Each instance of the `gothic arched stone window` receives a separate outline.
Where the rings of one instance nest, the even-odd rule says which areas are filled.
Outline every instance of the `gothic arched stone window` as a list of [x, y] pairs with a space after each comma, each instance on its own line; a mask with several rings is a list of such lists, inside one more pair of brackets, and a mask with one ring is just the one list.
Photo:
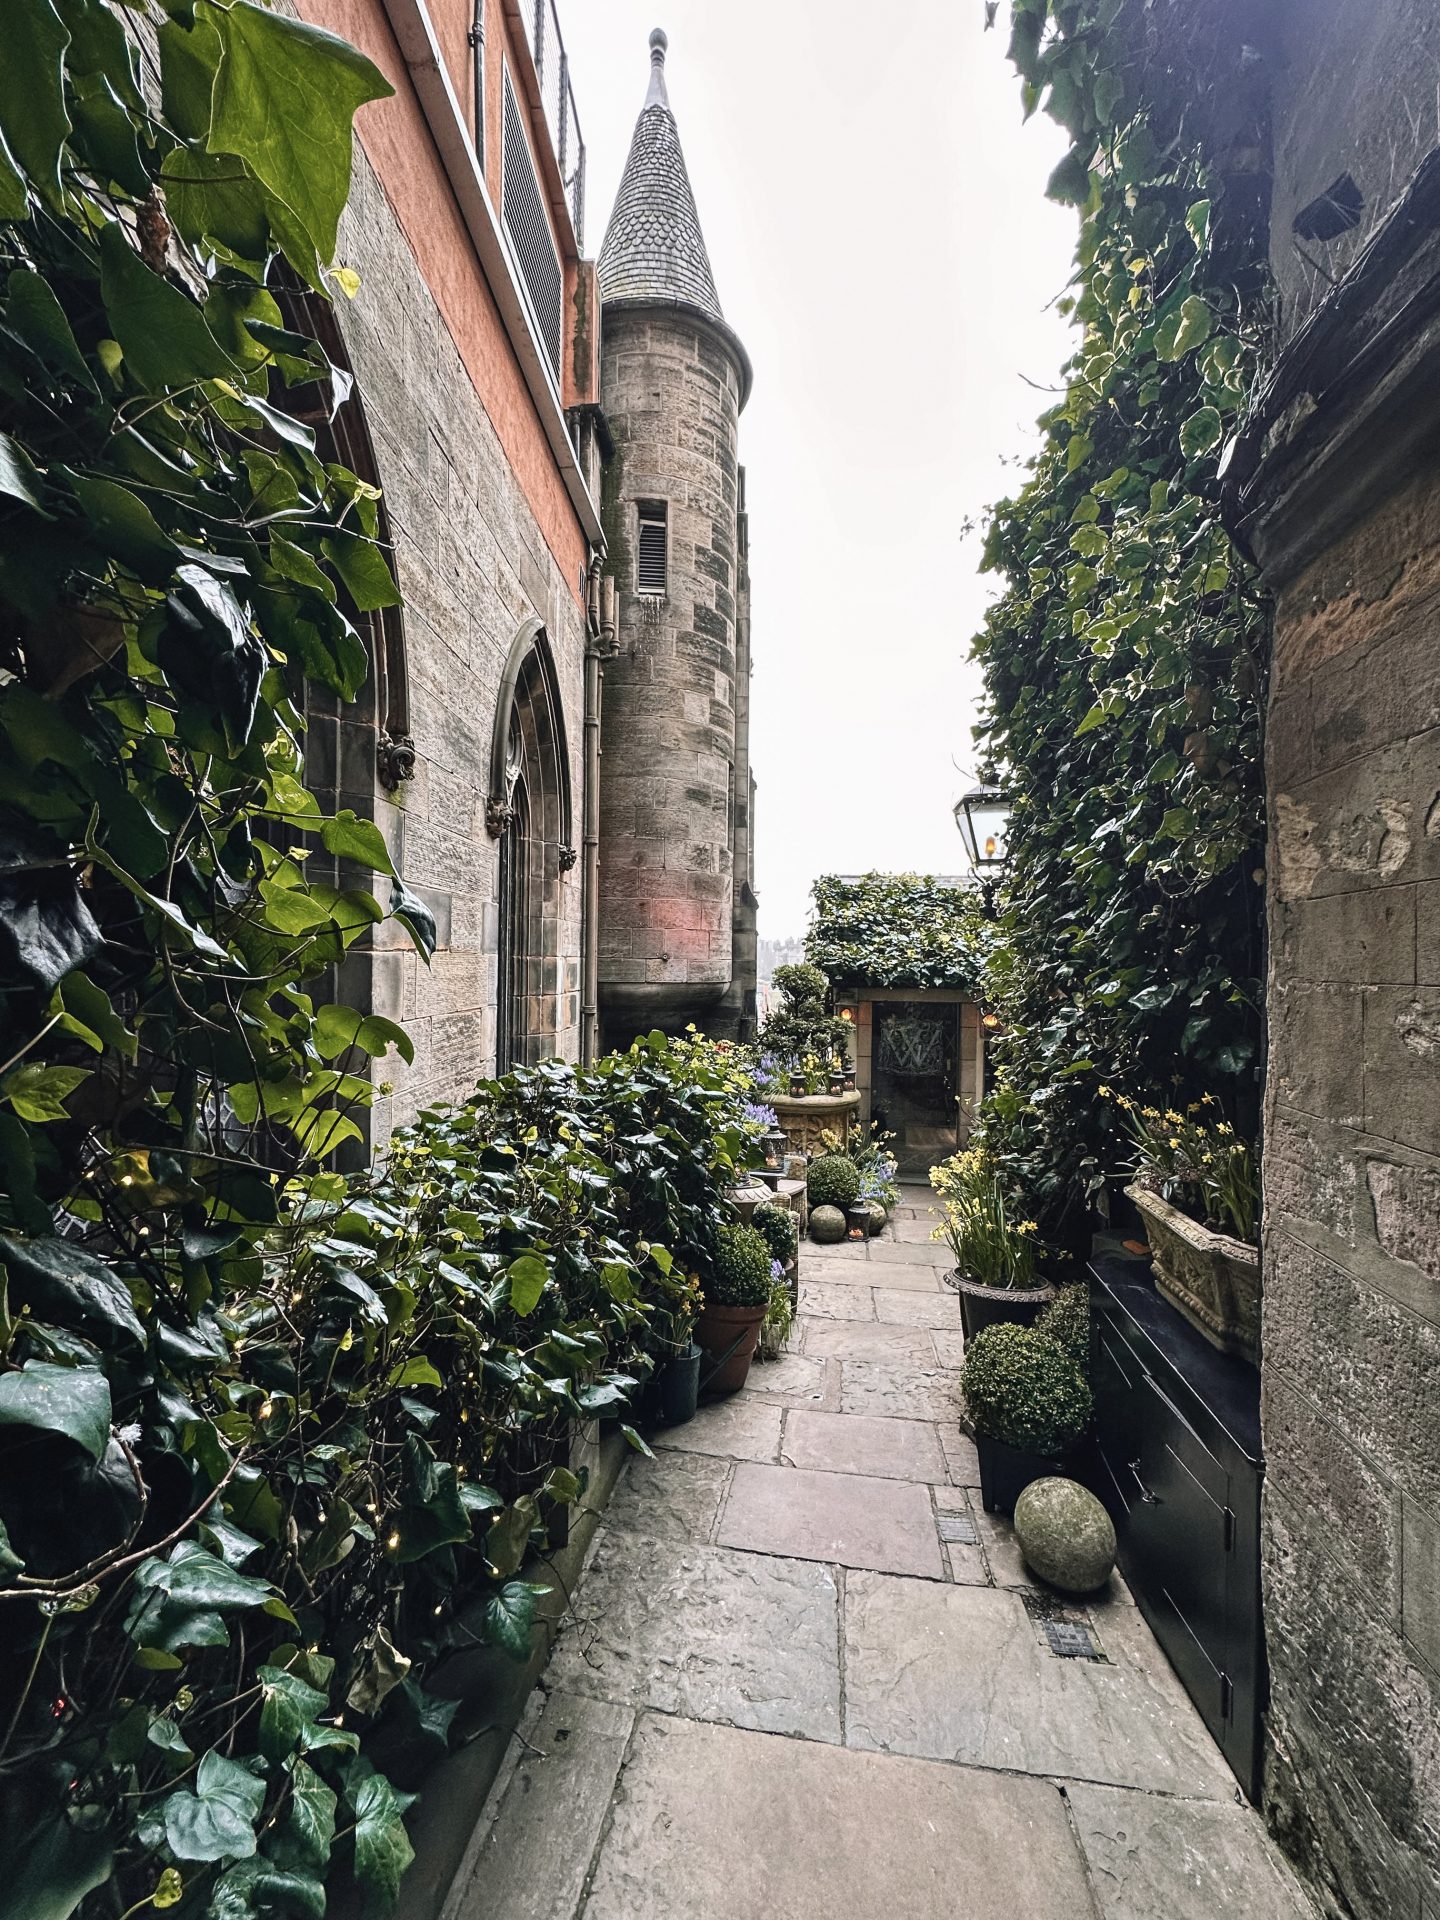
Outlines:
[[488, 831], [499, 841], [496, 1067], [499, 1072], [548, 1057], [556, 1050], [559, 1025], [561, 893], [563, 876], [576, 862], [572, 833], [570, 769], [558, 679], [548, 637], [538, 619], [524, 621], [511, 648], [497, 698], [486, 814]]

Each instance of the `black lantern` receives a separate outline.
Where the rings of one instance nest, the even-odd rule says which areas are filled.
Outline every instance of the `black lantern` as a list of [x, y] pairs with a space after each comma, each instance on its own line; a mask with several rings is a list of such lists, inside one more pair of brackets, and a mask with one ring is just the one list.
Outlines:
[[1007, 858], [1009, 802], [1004, 790], [996, 786], [981, 784], [966, 792], [955, 804], [954, 815], [969, 864], [980, 884], [987, 913], [993, 911], [993, 892], [996, 879]]

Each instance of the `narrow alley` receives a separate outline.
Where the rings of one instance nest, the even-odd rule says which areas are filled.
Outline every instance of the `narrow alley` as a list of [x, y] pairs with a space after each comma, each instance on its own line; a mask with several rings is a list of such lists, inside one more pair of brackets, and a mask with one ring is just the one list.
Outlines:
[[1299, 1919], [1309, 1911], [1117, 1575], [1088, 1606], [1039, 1595], [1004, 1520], [982, 1509], [974, 1451], [958, 1423], [959, 1300], [941, 1281], [946, 1249], [932, 1242], [928, 1190], [908, 1187], [882, 1238], [804, 1252], [801, 1312], [788, 1354], [752, 1369], [746, 1389], [656, 1440], [655, 1459], [632, 1458], [597, 1534], [570, 1621], [488, 1804], [443, 1920], [673, 1920], [729, 1913], [917, 1920], [959, 1910], [970, 1920], [1126, 1920]]

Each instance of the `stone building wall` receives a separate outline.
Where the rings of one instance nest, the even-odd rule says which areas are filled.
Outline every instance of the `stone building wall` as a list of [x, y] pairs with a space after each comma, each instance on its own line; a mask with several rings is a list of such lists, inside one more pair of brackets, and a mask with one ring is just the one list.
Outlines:
[[[606, 668], [601, 823], [600, 997], [607, 1046], [639, 1026], [703, 1020], [731, 983], [736, 702], [737, 440], [741, 380], [733, 352], [703, 319], [688, 312], [606, 306], [603, 323], [602, 402], [617, 449], [606, 492], [606, 529], [619, 603], [617, 654]], [[640, 501], [665, 502], [669, 526], [668, 591], [661, 600], [636, 591], [635, 530]]]
[[[339, 257], [361, 274], [361, 291], [337, 314], [364, 404], [389, 513], [403, 613], [416, 772], [391, 799], [375, 782], [373, 734], [358, 724], [339, 723], [342, 804], [359, 806], [368, 795], [399, 872], [435, 914], [440, 944], [428, 969], [393, 922], [380, 929], [373, 961], [373, 1009], [403, 1023], [416, 1044], [415, 1065], [408, 1070], [393, 1055], [382, 1070], [397, 1092], [376, 1109], [376, 1143], [428, 1101], [463, 1098], [495, 1060], [498, 852], [485, 820], [497, 692], [512, 642], [527, 616], [543, 621], [554, 654], [563, 704], [573, 794], [581, 794], [584, 616], [577, 588], [554, 554], [375, 172], [357, 142], [353, 194], [341, 227]], [[576, 867], [560, 877], [552, 1050], [573, 1057], [578, 1048], [581, 881]]]
[[1264, 1173], [1266, 1215], [1263, 1396], [1265, 1448], [1264, 1594], [1271, 1677], [1266, 1810], [1330, 1913], [1372, 1920], [1436, 1920], [1440, 1913], [1440, 464], [1430, 464], [1280, 590], [1268, 732], [1271, 857], [1270, 1052]]

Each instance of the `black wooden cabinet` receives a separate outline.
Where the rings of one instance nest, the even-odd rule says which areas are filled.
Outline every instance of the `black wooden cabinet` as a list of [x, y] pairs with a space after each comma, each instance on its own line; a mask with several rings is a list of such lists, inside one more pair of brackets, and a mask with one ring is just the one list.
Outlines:
[[1156, 1293], [1146, 1261], [1102, 1254], [1092, 1262], [1092, 1376], [1095, 1395], [1099, 1491], [1115, 1521], [1122, 1570], [1142, 1611], [1250, 1799], [1258, 1797], [1264, 1666], [1259, 1569], [1259, 1508], [1262, 1471], [1258, 1372], [1246, 1363], [1216, 1351]]

